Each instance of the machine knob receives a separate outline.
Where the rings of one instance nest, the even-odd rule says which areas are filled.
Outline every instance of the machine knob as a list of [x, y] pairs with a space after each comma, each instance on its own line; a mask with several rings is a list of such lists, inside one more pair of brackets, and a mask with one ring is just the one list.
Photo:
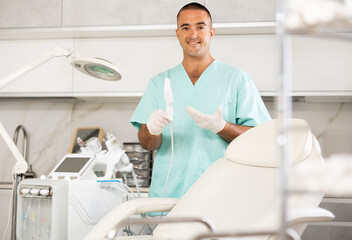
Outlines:
[[26, 188], [22, 188], [21, 191], [22, 194], [25, 195], [29, 194], [30, 190], [31, 189]]
[[42, 189], [39, 191], [39, 195], [46, 196], [50, 195], [49, 194], [49, 189]]
[[33, 195], [38, 195], [39, 191], [39, 189], [33, 188], [30, 190], [30, 193]]

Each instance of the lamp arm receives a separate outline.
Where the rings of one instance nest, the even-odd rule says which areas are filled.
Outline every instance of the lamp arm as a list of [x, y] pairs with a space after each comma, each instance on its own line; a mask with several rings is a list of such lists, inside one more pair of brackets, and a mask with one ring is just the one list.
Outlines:
[[28, 165], [27, 163], [20, 152], [19, 151], [17, 147], [10, 137], [6, 130], [3, 126], [0, 120], [0, 134], [3, 138], [4, 139], [6, 144], [9, 148], [17, 161], [13, 169], [13, 172], [17, 174], [21, 174], [26, 172], [28, 169]]
[[[69, 56], [72, 55], [72, 50], [66, 49], [56, 47], [47, 53], [33, 60], [32, 61], [16, 71], [10, 74], [4, 78], [0, 80], [0, 89], [6, 86], [17, 79], [23, 75], [27, 73], [44, 63], [55, 57]], [[0, 121], [0, 134], [4, 139], [6, 144], [9, 148], [17, 161], [14, 167], [14, 173], [18, 174], [25, 173], [28, 169], [28, 165], [23, 157], [3, 126]]]
[[0, 80], [0, 89], [6, 86], [20, 77], [36, 68], [46, 62], [55, 57], [62, 57], [66, 56], [67, 57], [71, 55], [72, 55], [72, 51], [69, 49], [65, 49], [57, 47], [47, 53], [33, 60], [32, 61], [16, 71], [10, 74], [4, 78]]

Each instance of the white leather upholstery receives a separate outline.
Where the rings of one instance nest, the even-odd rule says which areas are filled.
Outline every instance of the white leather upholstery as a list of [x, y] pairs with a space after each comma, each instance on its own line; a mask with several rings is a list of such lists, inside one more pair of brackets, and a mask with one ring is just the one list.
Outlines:
[[[279, 169], [278, 164], [278, 148], [276, 143], [277, 133], [277, 120], [272, 120], [251, 129], [235, 139], [229, 146], [224, 157], [213, 163], [208, 169], [179, 201], [174, 206], [167, 217], [199, 217], [209, 219], [214, 225], [217, 231], [278, 230], [280, 221], [280, 196], [278, 180]], [[323, 164], [318, 143], [310, 131], [307, 123], [300, 119], [291, 119], [290, 126], [290, 131], [292, 147], [290, 152], [289, 161], [293, 167], [313, 161]], [[294, 194], [289, 197], [289, 207], [292, 226], [300, 235], [308, 222], [313, 220], [322, 221], [333, 218], [331, 214], [324, 215], [324, 211], [310, 211], [300, 211], [300, 209], [314, 208], [318, 206], [323, 196], [314, 194]], [[184, 224], [160, 224], [153, 232], [155, 239], [190, 239], [198, 234], [207, 232], [206, 228], [197, 222]], [[249, 239], [276, 239], [276, 236], [263, 236]], [[291, 179], [291, 185], [294, 189], [295, 183], [300, 179]]]
[[[279, 164], [277, 157], [275, 154], [278, 149], [277, 141], [278, 133], [278, 121], [274, 120], [259, 125], [236, 138], [236, 140], [231, 142], [225, 154], [226, 158], [235, 162], [254, 166], [271, 167], [277, 167]], [[290, 154], [288, 157], [289, 164], [295, 164], [307, 158], [311, 154], [313, 146], [312, 142], [313, 140], [313, 136], [306, 121], [299, 119], [290, 119], [289, 129], [290, 149], [289, 148]], [[243, 149], [240, 152], [239, 149]]]
[[[217, 231], [237, 231], [267, 229], [277, 229], [279, 221], [280, 201], [278, 178], [279, 171], [278, 164], [278, 148], [276, 144], [278, 121], [273, 120], [255, 127], [236, 138], [229, 146], [223, 158], [216, 161], [201, 177], [175, 206], [167, 217], [180, 216], [198, 216], [210, 219], [215, 226]], [[294, 164], [302, 164], [306, 161], [319, 161], [323, 164], [323, 160], [316, 148], [316, 143], [306, 121], [299, 119], [291, 119], [289, 131], [292, 141], [292, 146], [290, 150], [289, 163]], [[207, 229], [198, 224], [181, 224], [167, 225], [163, 224], [157, 227], [153, 234], [158, 237], [171, 237], [177, 239], [189, 239]], [[295, 209], [311, 207], [318, 207], [323, 195], [304, 195], [292, 195], [289, 200], [290, 209]], [[304, 226], [300, 224], [297, 229], [300, 233], [304, 230]], [[267, 239], [268, 237], [258, 237], [258, 239]]]

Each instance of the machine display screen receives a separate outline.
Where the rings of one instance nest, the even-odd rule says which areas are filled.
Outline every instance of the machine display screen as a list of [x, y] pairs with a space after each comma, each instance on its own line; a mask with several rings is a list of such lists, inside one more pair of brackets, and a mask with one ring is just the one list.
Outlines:
[[81, 171], [81, 170], [87, 163], [91, 158], [89, 157], [66, 157], [57, 168], [56, 170], [55, 168], [55, 172], [60, 172], [65, 173], [63, 172], [72, 173], [77, 173]]

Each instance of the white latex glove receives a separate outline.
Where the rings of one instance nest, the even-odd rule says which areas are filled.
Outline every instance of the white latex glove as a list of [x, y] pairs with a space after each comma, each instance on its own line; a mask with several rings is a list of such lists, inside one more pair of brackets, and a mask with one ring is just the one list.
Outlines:
[[167, 123], [168, 123], [170, 118], [169, 114], [164, 111], [160, 110], [154, 110], [150, 116], [147, 123], [147, 127], [151, 135], [159, 135], [161, 134], [163, 129]]
[[223, 121], [222, 114], [222, 110], [221, 106], [219, 106], [216, 112], [212, 114], [211, 115], [202, 113], [195, 109], [191, 107], [187, 107], [186, 109], [189, 114], [194, 121], [201, 127], [207, 129], [208, 129], [216, 133], [220, 132], [224, 128], [226, 123], [224, 119]]

